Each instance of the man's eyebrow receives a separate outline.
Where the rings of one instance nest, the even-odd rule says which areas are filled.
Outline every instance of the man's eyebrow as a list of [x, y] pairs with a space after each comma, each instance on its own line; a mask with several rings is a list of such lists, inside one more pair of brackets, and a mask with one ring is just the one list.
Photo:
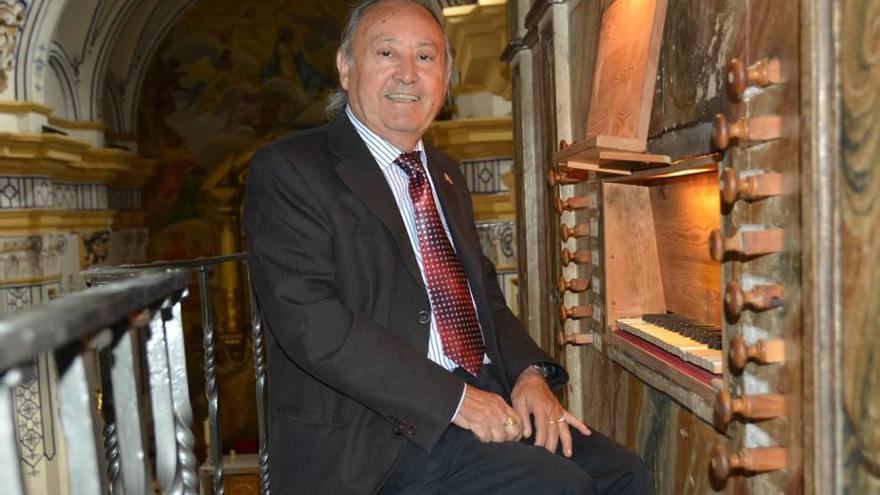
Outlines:
[[[384, 37], [373, 40], [373, 44], [377, 45], [385, 43], [393, 43], [399, 41], [396, 37]], [[417, 43], [417, 47], [429, 47], [436, 48], [438, 44], [431, 40], [422, 40]]]

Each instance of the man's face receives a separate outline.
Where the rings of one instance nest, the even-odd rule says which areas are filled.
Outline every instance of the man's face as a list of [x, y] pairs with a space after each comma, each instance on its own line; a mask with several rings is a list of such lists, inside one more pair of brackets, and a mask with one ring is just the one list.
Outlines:
[[411, 151], [443, 104], [447, 80], [444, 37], [439, 25], [423, 7], [406, 2], [393, 0], [376, 4], [366, 12], [354, 37], [351, 64], [341, 53], [336, 56], [341, 86], [347, 91], [350, 106], [355, 115], [373, 131], [404, 151]]

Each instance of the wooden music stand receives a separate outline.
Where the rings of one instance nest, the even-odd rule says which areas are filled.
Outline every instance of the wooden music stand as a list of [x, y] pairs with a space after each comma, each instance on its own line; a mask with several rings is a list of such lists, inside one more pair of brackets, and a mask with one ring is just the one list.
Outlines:
[[554, 161], [571, 169], [628, 175], [635, 169], [667, 166], [672, 162], [668, 156], [645, 153], [658, 64], [668, 0], [616, 0], [604, 11], [600, 33], [585, 138], [570, 145], [560, 143], [560, 150], [554, 154]]

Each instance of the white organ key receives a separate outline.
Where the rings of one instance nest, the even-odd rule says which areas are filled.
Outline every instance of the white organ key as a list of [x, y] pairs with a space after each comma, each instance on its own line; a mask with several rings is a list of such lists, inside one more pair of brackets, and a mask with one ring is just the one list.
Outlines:
[[672, 354], [686, 361], [713, 373], [721, 374], [723, 366], [722, 354], [720, 350], [712, 349], [707, 345], [676, 332], [638, 318], [617, 319], [619, 328], [651, 343]]

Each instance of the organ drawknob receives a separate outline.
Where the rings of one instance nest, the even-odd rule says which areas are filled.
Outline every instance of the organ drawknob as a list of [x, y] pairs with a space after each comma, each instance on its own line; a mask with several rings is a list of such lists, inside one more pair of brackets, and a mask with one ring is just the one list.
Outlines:
[[561, 256], [561, 260], [563, 264], [567, 265], [571, 263], [584, 264], [589, 264], [591, 261], [591, 255], [590, 251], [586, 250], [578, 250], [573, 253], [566, 248], [562, 250]]
[[733, 337], [730, 343], [730, 359], [731, 371], [736, 374], [740, 374], [745, 367], [748, 361], [753, 361], [760, 364], [769, 364], [782, 363], [785, 358], [785, 345], [783, 339], [772, 339], [760, 340], [750, 345], [746, 345], [744, 338], [740, 334]]
[[785, 396], [781, 394], [769, 394], [745, 395], [738, 398], [732, 398], [730, 393], [726, 389], [717, 393], [714, 414], [715, 426], [719, 431], [724, 432], [731, 420], [735, 417], [748, 421], [759, 421], [777, 418], [785, 415]]
[[728, 67], [728, 87], [732, 98], [736, 101], [741, 100], [746, 88], [750, 85], [762, 87], [782, 82], [781, 65], [778, 59], [762, 59], [747, 68], [740, 59], [733, 58]]
[[588, 289], [590, 285], [590, 279], [582, 278], [576, 278], [568, 280], [563, 277], [565, 276], [560, 276], [557, 287], [560, 293], [563, 293], [567, 290], [574, 293], [582, 292]]
[[557, 342], [559, 346], [570, 345], [574, 345], [576, 346], [590, 344], [593, 342], [593, 338], [592, 334], [584, 333], [576, 333], [566, 334], [561, 331], [557, 333]]
[[780, 228], [762, 228], [754, 230], [739, 230], [729, 237], [724, 237], [719, 229], [715, 229], [711, 232], [709, 240], [710, 253], [711, 259], [721, 262], [727, 253], [734, 253], [744, 256], [753, 256], [781, 252], [784, 248], [784, 230]]
[[721, 172], [720, 183], [720, 194], [723, 205], [729, 208], [738, 200], [752, 201], [768, 197], [780, 195], [788, 192], [783, 174], [766, 172], [747, 176], [738, 175], [732, 168], [728, 168]]
[[720, 443], [715, 446], [710, 464], [713, 476], [720, 481], [726, 480], [734, 473], [746, 474], [759, 473], [785, 469], [787, 465], [787, 452], [785, 448], [779, 447], [744, 448], [734, 453], [729, 453], [724, 445]]
[[561, 227], [561, 236], [564, 242], [573, 237], [582, 237], [590, 235], [590, 226], [587, 224], [577, 224], [573, 227], [563, 224]]
[[748, 291], [744, 291], [738, 282], [732, 280], [727, 286], [724, 300], [726, 313], [730, 321], [734, 322], [738, 320], [740, 314], [747, 308], [749, 308], [754, 311], [762, 311], [782, 306], [784, 298], [784, 287], [780, 284], [764, 284], [756, 285]]
[[763, 141], [775, 139], [781, 137], [782, 121], [779, 116], [765, 116], [748, 119], [742, 118], [731, 124], [724, 114], [720, 113], [715, 116], [713, 130], [713, 141], [717, 148], [721, 150], [727, 149], [733, 140], [742, 144], [755, 141]]
[[585, 196], [577, 196], [564, 200], [557, 198], [556, 203], [556, 212], [561, 215], [565, 211], [571, 211], [586, 208], [589, 206], [589, 199]]
[[572, 307], [560, 306], [560, 318], [563, 323], [569, 319], [579, 319], [587, 317], [592, 316], [592, 306], [570, 306]]

